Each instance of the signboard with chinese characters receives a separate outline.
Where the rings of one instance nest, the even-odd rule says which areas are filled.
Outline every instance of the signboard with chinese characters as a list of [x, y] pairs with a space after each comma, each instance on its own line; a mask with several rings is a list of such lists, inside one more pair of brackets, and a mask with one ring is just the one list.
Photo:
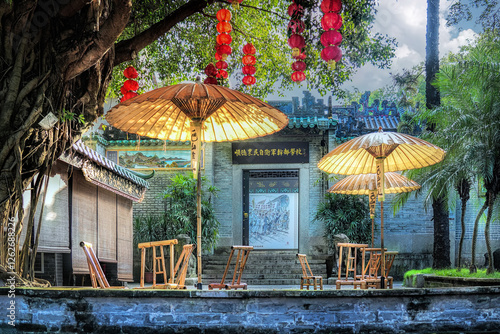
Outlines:
[[232, 143], [232, 160], [233, 164], [271, 164], [275, 163], [279, 164], [286, 163], [309, 163], [309, 143], [305, 142], [243, 142], [241, 143]]

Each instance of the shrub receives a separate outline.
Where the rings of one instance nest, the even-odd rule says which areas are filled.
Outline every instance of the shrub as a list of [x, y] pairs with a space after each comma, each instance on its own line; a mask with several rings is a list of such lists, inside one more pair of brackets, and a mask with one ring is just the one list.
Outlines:
[[327, 193], [323, 201], [319, 203], [317, 211], [314, 219], [323, 222], [325, 227], [324, 236], [330, 249], [333, 250], [334, 244], [334, 236], [338, 234], [344, 234], [349, 238], [350, 242], [357, 243], [369, 243], [371, 240], [371, 224], [369, 212], [368, 200], [366, 196], [358, 196]]

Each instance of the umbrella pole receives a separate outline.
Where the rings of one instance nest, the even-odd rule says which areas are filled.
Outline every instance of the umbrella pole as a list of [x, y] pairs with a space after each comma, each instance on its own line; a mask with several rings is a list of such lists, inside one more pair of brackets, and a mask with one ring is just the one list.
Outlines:
[[202, 271], [201, 252], [202, 248], [201, 243], [201, 234], [202, 229], [201, 224], [202, 217], [201, 216], [201, 177], [200, 168], [198, 168], [197, 187], [197, 264], [198, 268], [197, 275], [198, 278], [197, 289], [202, 290]]
[[371, 247], [374, 248], [374, 218], [372, 218], [372, 227], [371, 242]]
[[193, 171], [193, 176], [196, 180], [196, 202], [197, 208], [196, 212], [197, 226], [197, 247], [196, 245], [197, 253], [197, 283], [196, 288], [200, 290], [202, 289], [202, 262], [201, 258], [202, 252], [201, 238], [202, 232], [201, 222], [202, 218], [201, 213], [201, 166], [200, 162], [201, 154], [201, 128], [202, 122], [199, 120], [191, 120], [191, 160]]
[[383, 205], [384, 201], [380, 201], [381, 207], [381, 288], [385, 290], [385, 268], [386, 264], [385, 259], [384, 238], [384, 216]]

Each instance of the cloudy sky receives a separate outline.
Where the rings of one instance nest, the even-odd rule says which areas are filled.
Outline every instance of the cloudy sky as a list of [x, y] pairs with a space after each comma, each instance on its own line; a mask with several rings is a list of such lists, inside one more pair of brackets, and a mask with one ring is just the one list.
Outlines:
[[[365, 66], [358, 71], [351, 81], [345, 84], [344, 88], [351, 90], [355, 87], [362, 91], [368, 90], [372, 91], [391, 83], [390, 73], [398, 73], [404, 68], [411, 68], [425, 60], [426, 6], [426, 0], [381, 0], [378, 9], [377, 19], [374, 25], [374, 31], [396, 38], [398, 45], [391, 69], [382, 70], [370, 65]], [[456, 52], [460, 46], [466, 44], [474, 37], [476, 28], [472, 25], [459, 31], [457, 27], [446, 27], [445, 16], [449, 6], [449, 1], [441, 0], [440, 7], [440, 57], [450, 52]], [[298, 87], [285, 98], [290, 100], [290, 96], [302, 96], [303, 87]], [[270, 100], [279, 98], [276, 96], [269, 96]], [[313, 95], [320, 97], [319, 93]]]

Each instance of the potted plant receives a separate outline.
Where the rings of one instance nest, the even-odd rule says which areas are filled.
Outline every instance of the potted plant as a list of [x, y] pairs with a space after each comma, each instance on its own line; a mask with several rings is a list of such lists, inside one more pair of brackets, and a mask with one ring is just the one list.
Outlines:
[[[140, 216], [135, 218], [133, 227], [134, 231], [133, 237], [135, 249], [136, 249], [140, 259], [140, 249], [137, 248], [138, 244], [145, 242], [149, 242], [158, 240], [158, 228], [160, 224], [158, 217], [151, 215], [146, 216]], [[153, 259], [152, 252], [146, 252], [145, 269], [145, 282], [149, 283], [153, 282], [153, 266], [154, 264]]]

